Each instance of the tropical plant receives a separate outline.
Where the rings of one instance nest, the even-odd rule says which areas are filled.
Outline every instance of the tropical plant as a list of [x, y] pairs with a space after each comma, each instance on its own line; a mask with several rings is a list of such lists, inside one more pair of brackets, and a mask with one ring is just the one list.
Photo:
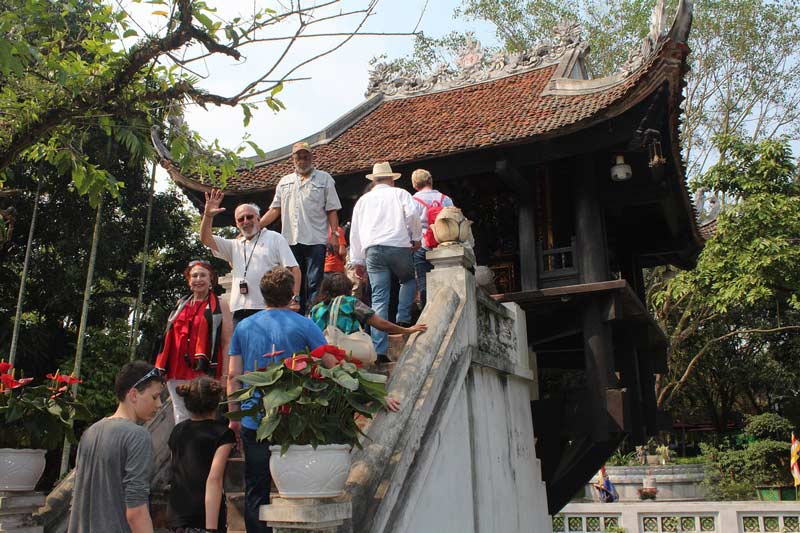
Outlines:
[[[332, 345], [324, 345], [312, 351], [297, 353], [279, 363], [273, 363], [263, 370], [247, 373], [237, 378], [246, 386], [229, 396], [229, 401], [242, 401], [253, 398], [261, 398], [251, 409], [229, 412], [226, 416], [235, 421], [247, 416], [259, 416], [260, 420], [256, 435], [258, 440], [266, 440], [281, 447], [282, 454], [292, 445], [304, 445], [347, 444], [361, 448], [359, 436], [364, 434], [357, 424], [356, 415], [371, 418], [386, 405], [386, 376], [365, 371], [359, 362], [350, 359], [344, 351]], [[333, 355], [338, 362], [331, 368], [323, 367], [322, 358], [327, 354]]]
[[790, 428], [791, 424], [785, 419], [777, 415], [766, 417], [751, 417], [745, 429], [745, 434], [751, 437], [758, 435], [767, 436], [752, 441], [741, 447], [726, 442], [718, 446], [701, 444], [703, 454], [708, 460], [709, 466], [706, 471], [707, 478], [705, 482], [711, 498], [725, 500], [742, 500], [753, 499], [755, 495], [754, 487], [766, 485], [773, 486], [788, 485], [792, 480], [789, 467], [789, 434], [775, 435], [771, 430], [780, 427]]
[[92, 417], [86, 407], [74, 398], [69, 387], [79, 381], [76, 377], [57, 373], [47, 375], [48, 382], [37, 385], [32, 384], [33, 378], [25, 378], [15, 379], [15, 368], [3, 360], [0, 364], [0, 418], [3, 428], [0, 432], [0, 448], [32, 448], [55, 449], [61, 445], [66, 436], [73, 444], [76, 440], [72, 426], [73, 420], [88, 420]]

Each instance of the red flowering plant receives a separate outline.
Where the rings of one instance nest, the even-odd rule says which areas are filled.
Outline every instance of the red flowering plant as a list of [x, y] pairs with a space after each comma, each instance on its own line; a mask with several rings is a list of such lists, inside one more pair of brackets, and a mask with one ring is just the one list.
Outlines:
[[54, 449], [60, 447], [65, 437], [74, 443], [76, 441], [72, 426], [72, 420], [89, 420], [91, 416], [87, 408], [75, 399], [70, 390], [70, 385], [81, 381], [74, 377], [58, 373], [46, 375], [47, 381], [40, 384], [34, 384], [32, 378], [17, 378], [14, 366], [4, 361], [0, 361], [0, 422], [2, 426], [0, 433], [0, 448], [33, 448]]
[[255, 398], [260, 399], [249, 409], [229, 412], [226, 416], [235, 421], [247, 416], [259, 416], [260, 420], [256, 435], [258, 440], [266, 440], [275, 445], [280, 445], [282, 455], [291, 444], [300, 445], [348, 444], [360, 448], [359, 436], [363, 434], [356, 424], [356, 414], [371, 418], [386, 405], [386, 376], [368, 372], [362, 368], [360, 361], [352, 360], [343, 350], [331, 345], [324, 345], [314, 350], [297, 353], [262, 370], [247, 373], [238, 377], [244, 387], [229, 396], [229, 401], [243, 401]]

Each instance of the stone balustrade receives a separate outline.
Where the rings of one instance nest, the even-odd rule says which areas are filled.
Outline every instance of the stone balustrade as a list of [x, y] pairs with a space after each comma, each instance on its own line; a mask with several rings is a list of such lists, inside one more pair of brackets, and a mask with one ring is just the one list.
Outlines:
[[800, 503], [774, 502], [715, 502], [711, 501], [697, 502], [657, 502], [570, 503], [557, 515], [553, 517], [553, 533], [621, 532], [630, 533], [737, 533], [800, 532]]

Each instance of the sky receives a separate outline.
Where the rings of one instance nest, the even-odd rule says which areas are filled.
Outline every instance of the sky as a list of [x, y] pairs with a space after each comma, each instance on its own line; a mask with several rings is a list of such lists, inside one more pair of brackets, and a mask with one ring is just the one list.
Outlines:
[[[363, 101], [369, 75], [370, 59], [383, 54], [392, 59], [410, 54], [413, 50], [414, 37], [410, 36], [360, 36], [351, 40], [338, 50], [301, 68], [292, 76], [310, 79], [287, 83], [278, 97], [287, 108], [275, 114], [263, 102], [255, 113], [248, 127], [244, 128], [241, 109], [236, 108], [208, 106], [207, 111], [196, 105], [188, 105], [184, 115], [189, 125], [208, 141], [218, 139], [223, 147], [232, 148], [239, 146], [244, 135], [266, 151], [285, 146], [321, 130]], [[491, 44], [495, 41], [494, 32], [489, 24], [457, 19], [452, 15], [460, 0], [379, 0], [374, 13], [363, 26], [362, 32], [411, 33], [416, 26], [428, 36], [440, 37], [454, 30], [473, 31], [482, 43]], [[219, 57], [205, 63], [195, 63], [191, 66], [201, 78], [199, 85], [209, 91], [224, 95], [234, 94], [283, 51], [279, 44], [268, 44], [246, 51], [247, 61], [237, 62], [231, 58]], [[321, 38], [301, 41], [286, 58], [284, 65], [289, 67], [342, 40]], [[142, 29], [153, 30], [166, 19], [155, 13], [159, 6], [129, 3], [125, 6]], [[215, 16], [227, 20], [252, 10], [254, 2], [261, 6], [275, 5], [275, 2], [229, 0], [225, 2], [207, 2], [219, 6]], [[351, 31], [358, 22], [356, 15], [320, 25], [319, 33]], [[335, 10], [350, 11], [366, 4], [366, 0], [342, 0]], [[167, 187], [169, 180], [159, 168], [159, 190]], [[285, 35], [292, 30], [287, 27], [271, 34]], [[323, 0], [313, 0], [302, 5], [320, 4]], [[254, 151], [248, 147], [243, 155], [254, 155]]]

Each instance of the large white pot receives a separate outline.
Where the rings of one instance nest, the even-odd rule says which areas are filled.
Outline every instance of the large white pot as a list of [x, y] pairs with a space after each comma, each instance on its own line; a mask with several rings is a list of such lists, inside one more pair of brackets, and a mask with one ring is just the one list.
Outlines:
[[45, 450], [37, 449], [19, 449], [1, 448], [0, 453], [0, 490], [13, 491], [33, 491], [45, 468]]
[[350, 445], [332, 444], [318, 446], [316, 450], [310, 445], [291, 445], [284, 455], [280, 454], [281, 446], [270, 446], [270, 471], [281, 497], [286, 498], [306, 498], [335, 497], [343, 492], [350, 468]]

